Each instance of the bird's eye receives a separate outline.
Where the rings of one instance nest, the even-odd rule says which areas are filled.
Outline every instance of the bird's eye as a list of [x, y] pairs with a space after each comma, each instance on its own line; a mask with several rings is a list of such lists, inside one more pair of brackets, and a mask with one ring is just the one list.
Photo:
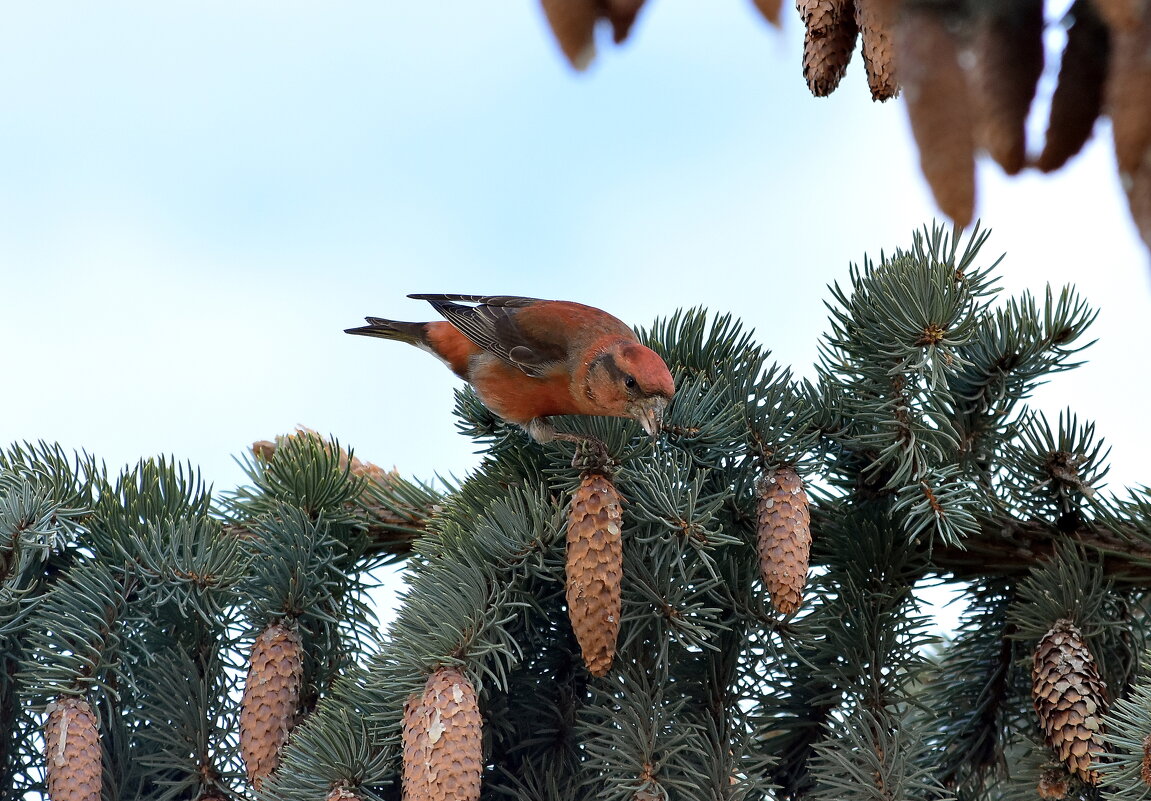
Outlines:
[[624, 380], [624, 384], [627, 389], [632, 390], [637, 387], [637, 382], [635, 378], [631, 375], [627, 375]]

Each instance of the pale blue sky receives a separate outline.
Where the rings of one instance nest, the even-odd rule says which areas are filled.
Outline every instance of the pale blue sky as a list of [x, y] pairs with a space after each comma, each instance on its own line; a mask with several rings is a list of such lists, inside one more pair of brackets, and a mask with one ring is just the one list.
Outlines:
[[[902, 244], [936, 212], [919, 174], [901, 103], [871, 104], [857, 57], [842, 88], [828, 100], [809, 96], [800, 71], [800, 25], [789, 8], [783, 33], [768, 28], [747, 0], [650, 2], [624, 48], [605, 45], [587, 75], [566, 68], [534, 2], [131, 2], [39, 2], [9, 5], [0, 17], [0, 290], [8, 358], [0, 403], [0, 442], [40, 437], [93, 452], [114, 465], [161, 452], [192, 460], [219, 489], [233, 486], [242, 476], [231, 458], [250, 444], [303, 423], [354, 445], [362, 458], [421, 477], [467, 471], [477, 460], [451, 417], [453, 376], [415, 348], [343, 335], [365, 315], [427, 320], [410, 291], [517, 294], [585, 301], [637, 324], [696, 303], [741, 316], [783, 363], [808, 374], [825, 321], [826, 284], [846, 279], [848, 262]], [[1113, 444], [1113, 484], [1149, 481], [1140, 464], [1151, 443], [1142, 400], [1151, 388], [1141, 367], [1151, 295], [1148, 266], [1119, 190], [1105, 125], [1087, 152], [1054, 178], [1003, 179], [992, 165], [981, 165], [979, 213], [994, 231], [986, 257], [1007, 253], [1002, 282], [1011, 292], [1073, 281], [1102, 312], [1085, 368], [1056, 378], [1038, 399], [1052, 413], [1069, 403]]]

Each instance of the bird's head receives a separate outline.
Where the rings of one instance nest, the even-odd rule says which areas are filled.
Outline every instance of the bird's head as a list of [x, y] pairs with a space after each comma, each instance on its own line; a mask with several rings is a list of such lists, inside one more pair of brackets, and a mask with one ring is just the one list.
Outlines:
[[660, 433], [664, 411], [675, 392], [674, 383], [670, 371], [661, 357], [650, 349], [637, 343], [621, 343], [599, 353], [588, 366], [585, 394], [595, 410], [589, 413], [636, 419], [650, 436], [657, 437]]

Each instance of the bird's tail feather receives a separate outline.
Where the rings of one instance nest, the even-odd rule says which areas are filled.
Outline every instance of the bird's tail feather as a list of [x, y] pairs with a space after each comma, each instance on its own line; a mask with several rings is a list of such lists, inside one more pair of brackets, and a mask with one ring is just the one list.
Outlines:
[[417, 346], [426, 346], [425, 329], [427, 323], [405, 322], [372, 317], [364, 318], [369, 325], [353, 328], [345, 329], [345, 333], [383, 338], [405, 342]]

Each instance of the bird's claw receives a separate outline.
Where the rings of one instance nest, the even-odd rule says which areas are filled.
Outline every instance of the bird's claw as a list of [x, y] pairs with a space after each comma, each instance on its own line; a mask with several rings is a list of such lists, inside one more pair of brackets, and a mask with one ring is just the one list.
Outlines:
[[572, 466], [582, 472], [606, 472], [608, 468], [614, 465], [614, 460], [604, 443], [598, 438], [588, 435], [556, 433], [554, 439], [572, 442], [577, 446], [572, 459]]

